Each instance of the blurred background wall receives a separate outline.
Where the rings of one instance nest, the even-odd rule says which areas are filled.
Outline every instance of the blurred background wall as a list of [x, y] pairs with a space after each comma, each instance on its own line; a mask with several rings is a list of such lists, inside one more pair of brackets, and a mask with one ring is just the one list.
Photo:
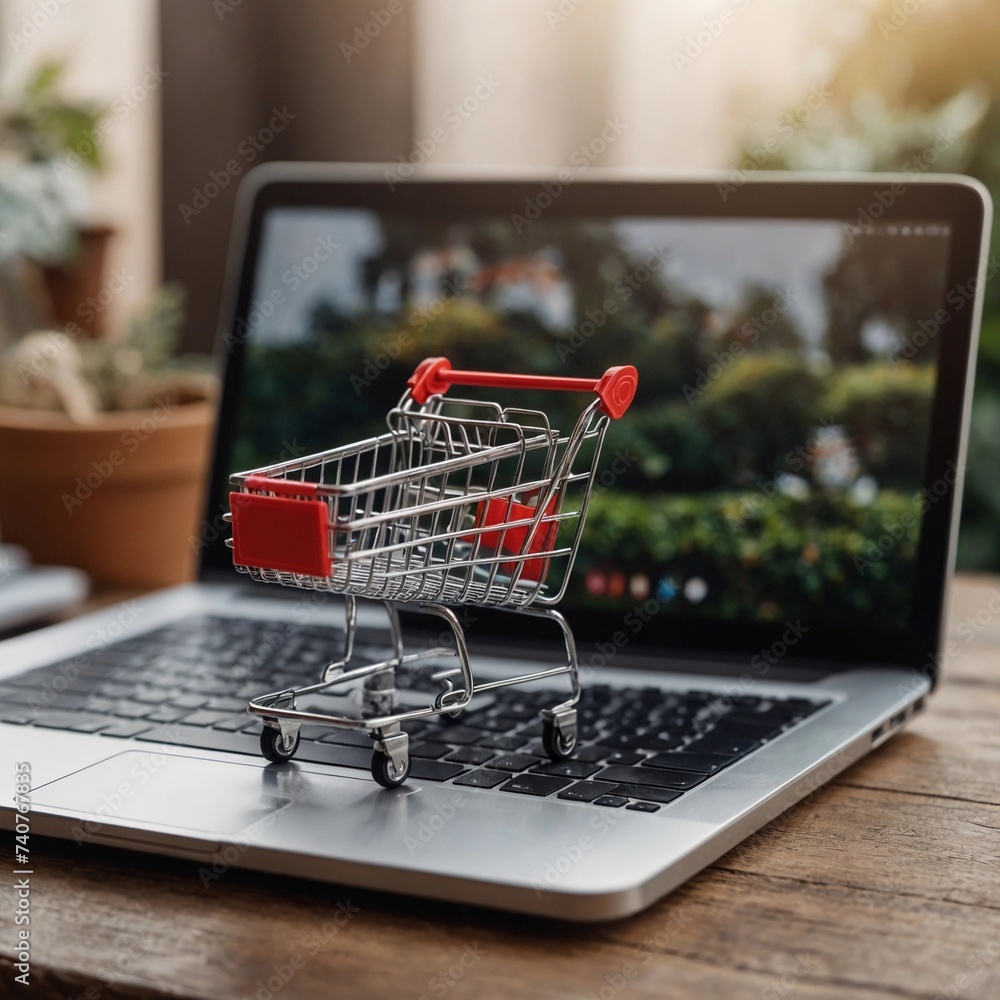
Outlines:
[[[11, 88], [44, 59], [64, 59], [72, 93], [129, 108], [105, 139], [107, 170], [88, 181], [87, 214], [116, 226], [112, 265], [127, 266], [136, 277], [109, 308], [123, 316], [164, 278], [183, 283], [189, 308], [181, 348], [206, 353], [212, 344], [235, 188], [252, 163], [275, 159], [412, 160], [446, 118], [461, 122], [426, 154], [435, 163], [566, 167], [581, 149], [593, 165], [725, 169], [742, 178], [769, 168], [966, 170], [1000, 191], [1000, 0], [831, 0], [823, 5], [784, 0], [693, 0], [682, 5], [640, 0], [295, 0], [0, 0], [0, 87]], [[1000, 299], [990, 280], [980, 356], [960, 560], [965, 567], [1000, 569]]]

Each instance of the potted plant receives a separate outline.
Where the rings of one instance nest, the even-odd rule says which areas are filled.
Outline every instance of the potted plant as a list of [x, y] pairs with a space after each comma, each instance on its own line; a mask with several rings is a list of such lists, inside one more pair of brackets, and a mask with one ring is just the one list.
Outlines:
[[37, 561], [80, 566], [99, 583], [145, 586], [169, 585], [189, 578], [193, 565], [192, 535], [199, 516], [214, 415], [215, 380], [205, 370], [171, 360], [182, 317], [180, 291], [170, 287], [161, 289], [152, 305], [122, 330], [104, 330], [102, 310], [79, 309], [103, 287], [103, 254], [111, 229], [79, 225], [79, 173], [66, 166], [79, 160], [96, 169], [101, 165], [99, 145], [91, 140], [101, 115], [98, 106], [65, 100], [60, 93], [61, 64], [46, 64], [29, 80], [21, 95], [0, 112], [0, 532], [5, 541], [23, 545]]

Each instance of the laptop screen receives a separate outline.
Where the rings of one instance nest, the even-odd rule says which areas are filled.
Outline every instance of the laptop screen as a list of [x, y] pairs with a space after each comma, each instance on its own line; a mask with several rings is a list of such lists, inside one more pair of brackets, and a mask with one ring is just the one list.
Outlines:
[[[656, 636], [694, 636], [838, 635], [903, 640], [914, 616], [918, 558], [926, 513], [950, 494], [961, 472], [955, 462], [929, 482], [928, 458], [941, 349], [972, 305], [976, 284], [951, 286], [953, 225], [945, 215], [897, 213], [894, 217], [679, 217], [648, 213], [546, 212], [543, 198], [527, 197], [505, 212], [409, 205], [275, 205], [261, 213], [242, 311], [229, 334], [242, 355], [238, 391], [230, 403], [227, 473], [287, 460], [381, 433], [412, 369], [426, 356], [443, 355], [460, 368], [595, 377], [614, 364], [635, 364], [640, 386], [629, 414], [609, 427], [581, 545], [561, 609], [579, 630], [617, 649]], [[570, 428], [583, 398], [546, 393], [499, 397], [500, 401], [546, 410], [554, 427]]]

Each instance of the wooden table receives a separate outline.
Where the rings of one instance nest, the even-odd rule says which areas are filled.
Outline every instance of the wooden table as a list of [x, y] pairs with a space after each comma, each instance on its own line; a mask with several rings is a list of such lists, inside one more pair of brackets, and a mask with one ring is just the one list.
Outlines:
[[[32, 987], [18, 991], [12, 983], [12, 891], [5, 878], [0, 915], [0, 996], [77, 997], [322, 998], [638, 997], [779, 998], [1000, 997], [1000, 615], [1000, 578], [964, 577], [955, 585], [951, 634], [959, 648], [927, 713], [907, 731], [775, 821], [672, 895], [633, 919], [604, 925], [577, 926], [236, 871], [204, 888], [190, 863], [33, 839]], [[978, 614], [977, 630], [959, 623]]]

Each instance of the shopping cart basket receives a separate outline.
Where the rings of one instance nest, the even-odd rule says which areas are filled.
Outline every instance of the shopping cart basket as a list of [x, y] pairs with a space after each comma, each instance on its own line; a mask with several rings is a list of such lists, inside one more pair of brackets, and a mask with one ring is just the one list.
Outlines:
[[[374, 741], [371, 774], [385, 788], [402, 784], [409, 772], [408, 737], [401, 724], [442, 713], [455, 718], [478, 692], [568, 674], [570, 697], [542, 713], [544, 751], [554, 760], [571, 756], [577, 741], [576, 708], [580, 693], [576, 649], [570, 625], [553, 607], [563, 598], [582, 533], [608, 420], [621, 418], [633, 399], [638, 377], [633, 366], [612, 367], [598, 380], [453, 370], [446, 358], [428, 358], [417, 367], [399, 404], [388, 413], [386, 434], [293, 461], [232, 475], [230, 501], [235, 567], [259, 581], [346, 595], [346, 644], [341, 658], [324, 666], [317, 684], [275, 692], [250, 700], [247, 711], [262, 718], [261, 751], [271, 762], [291, 759], [298, 747], [300, 726], [308, 723], [367, 732]], [[514, 677], [475, 682], [462, 624], [452, 608], [461, 606], [506, 609], [551, 620], [561, 630], [566, 662]], [[568, 434], [551, 427], [543, 411], [503, 407], [497, 403], [445, 397], [451, 385], [512, 389], [585, 391], [597, 394]], [[388, 616], [392, 653], [386, 659], [349, 668], [355, 642], [358, 597], [382, 601]], [[396, 707], [395, 671], [424, 658], [457, 657], [458, 666], [441, 670], [430, 678], [440, 689], [430, 704]], [[405, 654], [397, 606], [403, 602], [446, 620], [456, 645]], [[297, 699], [362, 679], [360, 711], [353, 717], [297, 709]]]

